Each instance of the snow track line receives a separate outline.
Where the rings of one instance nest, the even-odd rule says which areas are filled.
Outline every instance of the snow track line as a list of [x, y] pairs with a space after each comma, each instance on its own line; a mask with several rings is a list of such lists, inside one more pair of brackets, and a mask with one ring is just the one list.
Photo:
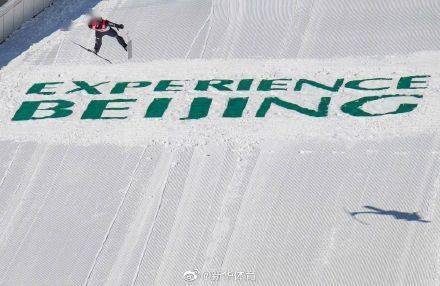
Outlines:
[[[4, 231], [0, 236], [0, 246], [2, 243], [2, 241], [6, 235], [6, 238], [8, 234], [7, 230], [11, 227], [11, 222], [20, 208], [21, 208], [24, 201], [25, 201], [25, 197], [30, 188], [31, 183], [33, 182], [36, 176], [37, 171], [39, 171], [41, 166], [42, 158], [46, 155], [47, 149], [47, 145], [43, 145], [43, 150], [40, 154], [35, 152], [38, 150], [34, 150], [34, 156], [38, 156], [38, 159], [36, 165], [33, 170], [30, 178], [26, 185], [21, 197], [19, 201], [15, 205], [14, 215], [12, 215], [10, 220], [7, 224], [6, 222], [7, 227], [1, 228], [5, 230]], [[4, 217], [3, 216], [0, 220], [0, 227], [3, 222]], [[1, 250], [1, 245], [0, 248]]]
[[23, 246], [24, 240], [25, 242], [27, 238], [32, 229], [35, 222], [37, 220], [40, 213], [43, 209], [46, 204], [48, 197], [48, 196], [53, 190], [54, 185], [59, 175], [61, 167], [63, 166], [64, 162], [69, 150], [69, 147], [67, 147], [62, 159], [59, 165], [60, 167], [53, 181], [52, 182], [50, 190], [45, 194], [43, 203], [39, 207], [37, 212], [33, 218], [32, 221], [19, 245], [14, 254], [14, 258], [9, 261], [8, 266], [6, 269], [4, 278], [0, 281], [0, 285], [3, 284], [4, 280], [7, 276], [7, 274], [12, 264]]
[[[211, 10], [206, 19], [199, 30], [198, 31], [192, 42], [186, 55], [185, 54], [185, 59], [189, 59], [188, 58], [197, 40], [201, 34], [203, 30], [206, 26], [211, 20], [213, 13], [214, 0], [212, 0], [211, 3]], [[206, 44], [207, 39], [206, 37], [205, 44]], [[203, 49], [204, 52], [205, 48], [205, 46]]]
[[[412, 247], [416, 238], [416, 232], [418, 229], [416, 224], [409, 224], [409, 230], [406, 237], [404, 247], [399, 264], [400, 272], [398, 284], [402, 285], [404, 284], [408, 284], [406, 273], [407, 273], [406, 269], [412, 266], [412, 261], [410, 258]], [[417, 191], [417, 197], [415, 198], [415, 202], [416, 212], [420, 212], [420, 207], [424, 204], [425, 200], [425, 196], [430, 194], [425, 194], [426, 190], [429, 185], [429, 181], [434, 177], [433, 173], [435, 172], [438, 177], [439, 175], [436, 169], [437, 158], [434, 156], [430, 156], [428, 162], [426, 162], [426, 166], [423, 174], [421, 174], [421, 183]], [[436, 136], [433, 141], [433, 145], [437, 148], [438, 137]]]
[[1, 181], [0, 182], [0, 190], [1, 188], [2, 187], [7, 176], [14, 161], [19, 149], [20, 149], [20, 143], [19, 143], [16, 148], [7, 169], [5, 172], [4, 176], [3, 176]]
[[214, 0], [212, 0], [211, 11], [210, 10], [209, 21], [209, 25], [205, 39], [204, 43], [200, 57], [201, 58], [203, 58], [204, 55], [206, 50], [210, 34], [211, 34], [213, 17], [214, 15]]
[[[173, 155], [171, 153], [168, 159], [167, 164], [163, 167], [167, 167], [168, 170], [166, 172], [166, 177], [161, 177], [162, 181], [160, 188], [160, 196], [154, 215], [151, 226], [150, 226], [148, 234], [145, 240], [144, 246], [143, 246], [141, 258], [136, 268], [131, 285], [135, 285], [139, 277], [140, 269], [140, 268], [143, 263], [145, 256], [146, 251], [150, 240], [151, 235], [156, 224], [158, 215], [161, 210], [162, 204], [164, 197], [164, 196], [171, 170], [170, 159], [172, 159]], [[157, 166], [158, 170], [157, 171], [159, 172], [161, 166]]]
[[146, 152], [146, 148], [144, 148], [142, 153], [132, 174], [131, 179], [128, 186], [127, 187], [123, 197], [120, 203], [108, 229], [106, 233], [105, 238], [101, 245], [93, 262], [93, 264], [89, 272], [85, 282], [84, 285], [89, 285], [90, 279], [93, 272], [96, 266], [98, 260], [102, 252], [115, 223], [118, 216], [124, 203], [128, 193], [132, 185], [134, 179], [138, 170], [140, 164]]

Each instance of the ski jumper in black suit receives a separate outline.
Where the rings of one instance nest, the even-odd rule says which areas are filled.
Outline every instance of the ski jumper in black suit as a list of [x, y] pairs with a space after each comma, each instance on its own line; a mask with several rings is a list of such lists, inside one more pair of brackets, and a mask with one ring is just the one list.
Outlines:
[[95, 53], [98, 53], [100, 49], [102, 44], [102, 40], [103, 36], [109, 36], [117, 39], [120, 45], [127, 51], [127, 45], [124, 39], [120, 36], [118, 34], [113, 28], [122, 29], [124, 28], [124, 25], [111, 22], [111, 21], [100, 18], [95, 18], [90, 20], [88, 25], [90, 29], [95, 30], [95, 44], [94, 49]]

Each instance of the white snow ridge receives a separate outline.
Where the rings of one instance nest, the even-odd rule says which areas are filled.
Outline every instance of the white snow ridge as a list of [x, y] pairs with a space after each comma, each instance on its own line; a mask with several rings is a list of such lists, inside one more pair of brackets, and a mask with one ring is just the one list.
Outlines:
[[[440, 2], [436, 0], [296, 0], [55, 0], [51, 6], [24, 24], [0, 45], [0, 285], [440, 285]], [[115, 38], [105, 37], [98, 57], [85, 49], [94, 49], [95, 34], [86, 25], [91, 13], [126, 26], [118, 34], [134, 43], [131, 60]]]

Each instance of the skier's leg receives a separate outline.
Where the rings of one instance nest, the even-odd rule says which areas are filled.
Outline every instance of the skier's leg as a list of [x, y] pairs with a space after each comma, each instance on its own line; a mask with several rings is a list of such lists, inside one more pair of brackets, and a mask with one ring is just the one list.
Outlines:
[[123, 38], [121, 36], [117, 35], [117, 39], [120, 45], [126, 50], [127, 50], [127, 44]]
[[102, 43], [102, 41], [103, 33], [98, 31], [95, 31], [95, 45], [94, 49], [96, 53], [98, 53], [101, 47]]
[[126, 50], [127, 50], [127, 45], [124, 39], [120, 36], [119, 36], [115, 30], [111, 28], [108, 32], [108, 35], [112, 37], [115, 37], [121, 46]]

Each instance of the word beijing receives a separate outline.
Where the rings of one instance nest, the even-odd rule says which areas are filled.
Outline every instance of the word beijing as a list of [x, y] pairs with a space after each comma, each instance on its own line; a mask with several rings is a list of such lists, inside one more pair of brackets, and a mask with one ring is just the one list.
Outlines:
[[[81, 112], [81, 119], [88, 120], [127, 119], [130, 107], [138, 98], [127, 98], [134, 95], [152, 98], [145, 108], [144, 118], [161, 118], [165, 116], [173, 99], [178, 96], [191, 95], [191, 101], [188, 107], [179, 106], [179, 110], [187, 110], [180, 119], [185, 120], [201, 119], [208, 116], [213, 99], [217, 93], [229, 95], [222, 113], [222, 118], [242, 118], [247, 107], [249, 100], [258, 100], [258, 108], [253, 116], [258, 117], [266, 117], [270, 112], [273, 106], [312, 117], [327, 117], [332, 97], [322, 96], [314, 108], [306, 108], [290, 100], [282, 99], [276, 93], [286, 96], [295, 95], [295, 92], [316, 92], [335, 93], [351, 90], [361, 92], [363, 96], [346, 102], [340, 105], [340, 110], [346, 114], [359, 117], [378, 116], [411, 112], [419, 105], [413, 102], [407, 102], [408, 98], [420, 100], [423, 96], [419, 94], [412, 94], [413, 90], [427, 89], [430, 75], [413, 75], [396, 78], [380, 77], [349, 80], [342, 78], [337, 79], [330, 83], [317, 80], [305, 79], [294, 80], [289, 78], [267, 79], [245, 79], [237, 80], [227, 79], [193, 80], [128, 81], [120, 82], [89, 82], [85, 81], [59, 82], [42, 82], [33, 84], [27, 91], [27, 96], [35, 99], [23, 102], [14, 115], [12, 121], [19, 121], [67, 118], [75, 112]], [[371, 113], [365, 110], [365, 104], [380, 100], [385, 103], [388, 99], [398, 99], [402, 101], [394, 109], [383, 113]], [[84, 110], [76, 110], [76, 103], [72, 100], [72, 95], [90, 96], [90, 100]], [[397, 93], [376, 94], [387, 90], [397, 90]], [[411, 91], [411, 95], [404, 93]], [[160, 93], [160, 97], [153, 96]], [[253, 96], [246, 96], [246, 92]], [[270, 96], [260, 96], [266, 94]]]

